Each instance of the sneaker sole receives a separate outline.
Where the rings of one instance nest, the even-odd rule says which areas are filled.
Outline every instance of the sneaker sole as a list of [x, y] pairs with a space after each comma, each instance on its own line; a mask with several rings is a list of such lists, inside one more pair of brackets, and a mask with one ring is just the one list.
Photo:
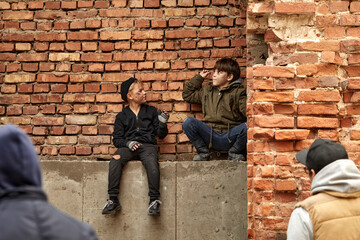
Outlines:
[[148, 212], [148, 215], [155, 216], [160, 216], [160, 212]]
[[101, 213], [104, 215], [112, 215], [121, 210], [122, 208], [123, 207], [119, 206], [118, 207], [111, 211], [103, 212]]

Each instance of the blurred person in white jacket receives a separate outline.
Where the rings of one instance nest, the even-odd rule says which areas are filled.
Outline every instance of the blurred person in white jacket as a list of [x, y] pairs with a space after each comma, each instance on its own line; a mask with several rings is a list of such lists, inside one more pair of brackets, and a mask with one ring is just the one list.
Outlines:
[[312, 181], [311, 188], [311, 196], [303, 201], [298, 203], [291, 215], [287, 231], [287, 240], [324, 240], [340, 239], [343, 240], [360, 240], [360, 172], [352, 160], [348, 160], [348, 155], [344, 147], [340, 144], [328, 139], [316, 139], [310, 147], [297, 153], [296, 158], [299, 162], [305, 165]]

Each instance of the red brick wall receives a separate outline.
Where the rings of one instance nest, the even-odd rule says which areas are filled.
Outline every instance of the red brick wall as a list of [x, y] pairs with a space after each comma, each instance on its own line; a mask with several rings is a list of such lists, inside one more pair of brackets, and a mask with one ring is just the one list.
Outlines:
[[135, 77], [145, 82], [148, 103], [171, 112], [168, 135], [164, 141], [159, 141], [161, 158], [173, 160], [184, 158], [194, 150], [182, 130], [181, 123], [187, 115], [201, 118], [201, 107], [185, 103], [181, 96], [184, 82], [203, 69], [211, 69], [217, 59], [224, 57], [235, 57], [242, 67], [242, 75], [245, 76], [246, 53], [245, 26], [246, 14], [237, 7], [235, 1], [221, 0], [115, 0], [111, 1], [0, 1], [1, 16], [0, 55], [0, 123], [14, 123], [30, 134], [40, 155], [45, 158], [92, 158], [108, 156], [115, 150], [111, 141], [111, 135], [116, 114], [124, 108], [119, 92], [120, 83], [130, 77]]
[[[248, 37], [252, 34], [263, 34], [269, 53], [265, 64], [249, 66], [247, 70], [248, 85], [248, 187], [249, 239], [286, 239], [286, 230], [289, 218], [295, 204], [310, 195], [310, 182], [301, 165], [295, 159], [296, 152], [310, 145], [317, 138], [329, 138], [342, 143], [349, 153], [350, 158], [359, 164], [360, 138], [359, 130], [360, 100], [359, 96], [360, 82], [358, 77], [360, 73], [360, 43], [358, 39], [360, 35], [359, 24], [360, 2], [353, 1], [277, 2], [272, 1], [252, 3], [249, 3], [247, 23]], [[248, 44], [248, 49], [253, 47]]]

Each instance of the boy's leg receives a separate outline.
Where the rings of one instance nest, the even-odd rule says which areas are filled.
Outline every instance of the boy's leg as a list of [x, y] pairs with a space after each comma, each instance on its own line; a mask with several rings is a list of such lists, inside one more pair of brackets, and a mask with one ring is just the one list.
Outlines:
[[243, 123], [229, 130], [229, 136], [233, 139], [235, 134], [235, 141], [228, 151], [229, 157], [228, 159], [237, 161], [242, 160], [246, 160], [246, 154], [247, 134], [247, 127], [246, 123]]
[[157, 146], [150, 144], [143, 144], [138, 150], [140, 159], [146, 170], [147, 174], [149, 192], [148, 194], [150, 198], [148, 213], [152, 215], [153, 214], [158, 215], [160, 214], [159, 207], [160, 201], [158, 201], [160, 194], [159, 187], [160, 189], [160, 173], [158, 159]]
[[182, 125], [185, 133], [189, 139], [196, 149], [198, 154], [194, 156], [193, 160], [197, 161], [202, 160], [202, 161], [209, 160], [210, 157], [209, 150], [210, 135], [211, 129], [209, 126], [197, 119], [192, 117], [187, 117], [184, 121]]
[[134, 157], [134, 152], [127, 148], [119, 148], [114, 154], [109, 164], [108, 185], [108, 192], [110, 199], [105, 206], [103, 210], [103, 214], [107, 214], [116, 212], [116, 211], [121, 209], [121, 206], [118, 200], [119, 189], [120, 181], [122, 173], [122, 170], [126, 163]]

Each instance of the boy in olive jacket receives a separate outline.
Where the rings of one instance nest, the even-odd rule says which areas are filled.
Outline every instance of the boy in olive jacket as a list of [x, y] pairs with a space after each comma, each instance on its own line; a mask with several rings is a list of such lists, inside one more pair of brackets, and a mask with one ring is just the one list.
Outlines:
[[197, 150], [197, 155], [194, 156], [194, 161], [208, 161], [210, 158], [209, 149], [211, 148], [217, 151], [228, 151], [228, 160], [238, 161], [242, 161], [246, 160], [247, 129], [246, 124], [246, 91], [240, 78], [240, 67], [234, 59], [224, 58], [217, 61], [214, 67], [214, 72], [212, 78], [212, 82], [203, 86], [204, 79], [210, 75], [209, 71], [205, 70], [194, 76], [184, 87], [182, 96], [185, 101], [195, 104], [201, 104], [204, 117], [202, 122], [192, 117], [187, 117], [183, 123], [183, 129], [185, 133]]

